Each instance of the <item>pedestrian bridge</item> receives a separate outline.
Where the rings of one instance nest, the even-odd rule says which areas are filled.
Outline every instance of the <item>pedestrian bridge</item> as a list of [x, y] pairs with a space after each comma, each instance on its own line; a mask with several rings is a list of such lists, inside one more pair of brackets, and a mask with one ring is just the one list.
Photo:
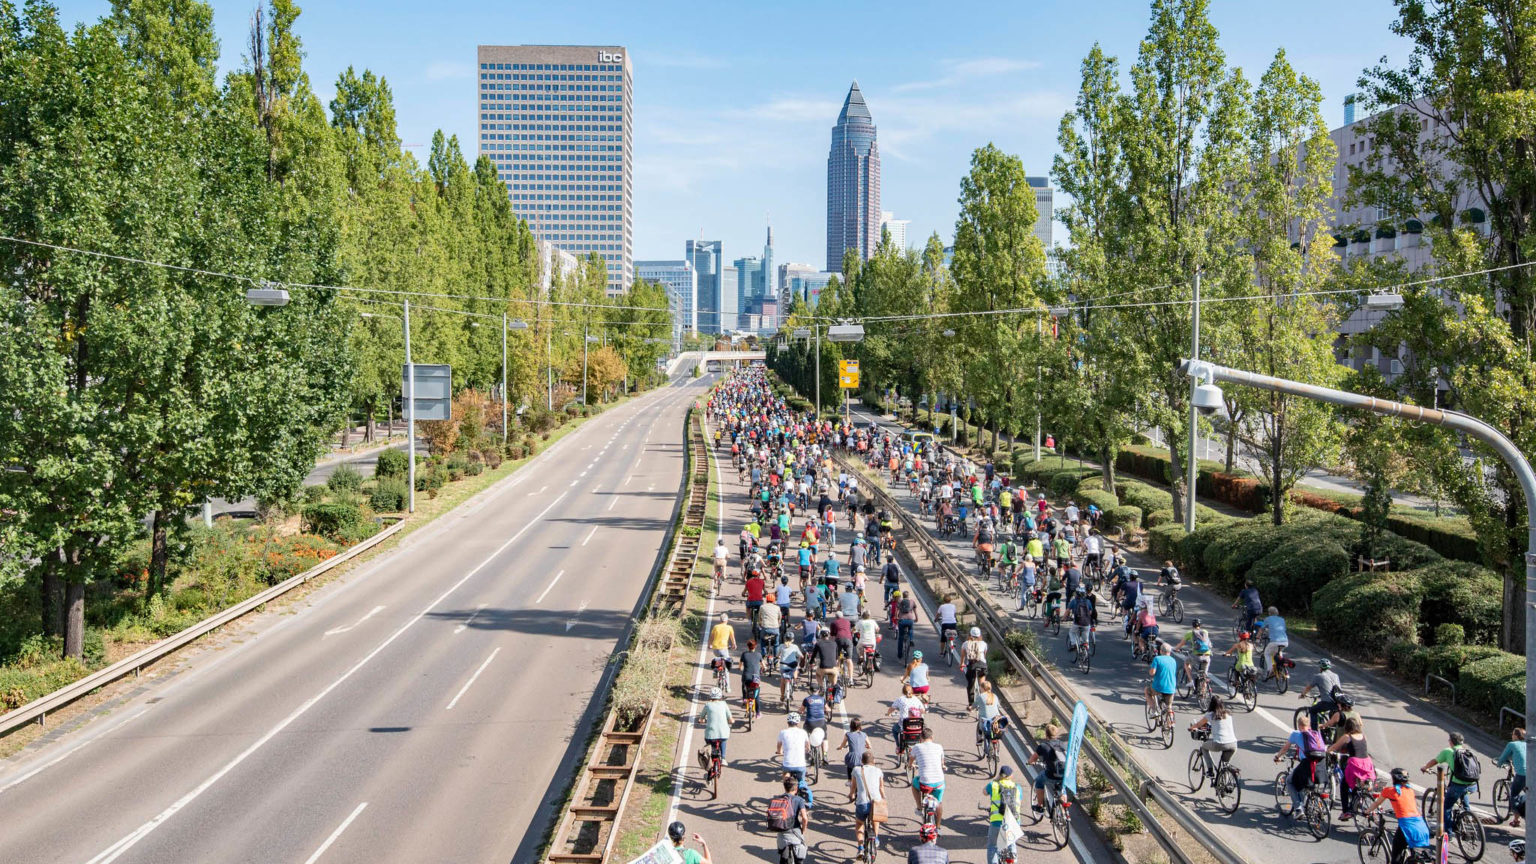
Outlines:
[[724, 363], [737, 363], [753, 361], [766, 361], [766, 351], [710, 351], [702, 352], [702, 362], [708, 363], [718, 361]]

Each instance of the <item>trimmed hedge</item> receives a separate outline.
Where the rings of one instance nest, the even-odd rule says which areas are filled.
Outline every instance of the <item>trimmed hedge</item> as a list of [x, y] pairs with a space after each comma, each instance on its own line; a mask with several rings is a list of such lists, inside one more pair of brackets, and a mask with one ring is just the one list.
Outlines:
[[1142, 510], [1138, 507], [1127, 505], [1112, 507], [1105, 511], [1102, 520], [1103, 526], [1110, 529], [1119, 528], [1129, 531], [1136, 531], [1141, 527], [1142, 515]]
[[1436, 641], [1425, 637], [1433, 635], [1437, 627], [1443, 624], [1460, 625], [1467, 642], [1473, 644], [1496, 644], [1502, 627], [1502, 578], [1493, 571], [1463, 561], [1440, 561], [1414, 571], [1424, 585], [1424, 601], [1420, 612], [1421, 638], [1426, 642]]
[[1080, 485], [1077, 494], [1077, 501], [1085, 508], [1090, 504], [1097, 506], [1102, 513], [1107, 514], [1114, 508], [1121, 506], [1119, 499], [1111, 493], [1089, 489], [1085, 489]]
[[1126, 479], [1117, 479], [1116, 487], [1120, 501], [1126, 504], [1139, 507], [1145, 512], [1152, 512], [1158, 510], [1172, 510], [1172, 494], [1142, 482]]
[[1297, 544], [1283, 543], [1253, 564], [1246, 574], [1266, 601], [1286, 610], [1307, 609], [1313, 605], [1315, 593], [1349, 568], [1348, 555], [1342, 548], [1325, 540], [1313, 540]]
[[409, 462], [409, 457], [406, 452], [392, 448], [381, 451], [378, 455], [375, 470], [376, 476], [381, 478], [394, 477], [404, 477], [408, 474]]
[[1144, 519], [1144, 523], [1147, 528], [1152, 528], [1165, 525], [1174, 521], [1174, 513], [1169, 507], [1168, 509], [1161, 509], [1146, 513]]
[[1366, 656], [1379, 657], [1391, 643], [1411, 641], [1415, 635], [1422, 588], [1418, 580], [1407, 574], [1365, 572], [1330, 581], [1314, 594], [1314, 607], [1318, 630], [1324, 637], [1351, 646]]
[[[1457, 645], [1423, 646], [1411, 646], [1411, 651], [1395, 646], [1388, 654], [1389, 665], [1413, 681], [1421, 682], [1427, 674], [1433, 674], [1455, 682], [1459, 677], [1461, 668], [1471, 663], [1506, 653], [1495, 647], [1484, 645]], [[1410, 643], [1398, 643], [1406, 646]]]
[[1461, 667], [1457, 682], [1457, 697], [1461, 704], [1486, 711], [1496, 716], [1505, 705], [1523, 711], [1526, 695], [1526, 665], [1524, 656], [1500, 652], [1497, 656], [1490, 656]]
[[1148, 519], [1149, 525], [1154, 517], [1166, 512], [1170, 521], [1152, 526], [1148, 532], [1148, 551], [1155, 559], [1180, 561], [1184, 558], [1181, 553], [1181, 544], [1185, 536], [1182, 524], [1171, 521], [1172, 515], [1171, 511], [1160, 511], [1149, 515]]

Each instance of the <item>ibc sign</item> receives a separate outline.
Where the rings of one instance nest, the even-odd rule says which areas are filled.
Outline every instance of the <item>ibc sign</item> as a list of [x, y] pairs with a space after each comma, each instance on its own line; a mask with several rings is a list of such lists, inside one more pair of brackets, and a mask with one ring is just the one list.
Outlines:
[[606, 63], [623, 63], [623, 56], [622, 52], [614, 52], [600, 51], [598, 55], [599, 62]]

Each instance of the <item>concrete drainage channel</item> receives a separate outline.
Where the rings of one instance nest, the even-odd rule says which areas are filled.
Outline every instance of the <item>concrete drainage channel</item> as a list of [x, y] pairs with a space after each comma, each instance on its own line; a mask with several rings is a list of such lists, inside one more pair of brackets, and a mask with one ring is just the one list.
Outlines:
[[[625, 717], [610, 703], [604, 721], [572, 785], [570, 795], [555, 830], [544, 861], [554, 864], [601, 864], [609, 859], [619, 834], [617, 830], [641, 763], [640, 758], [656, 718], [656, 708], [665, 678], [665, 665], [654, 689], [648, 693], [649, 707]], [[705, 436], [697, 409], [688, 414], [689, 444], [689, 485], [681, 529], [673, 535], [673, 544], [664, 572], [664, 580], [652, 601], [649, 617], [677, 619], [682, 613], [697, 560], [707, 501], [709, 463]], [[624, 661], [627, 668], [641, 646], [643, 626], [636, 629]], [[670, 643], [660, 649], [663, 664], [671, 649]], [[625, 674], [622, 668], [614, 680]]]
[[[1173, 863], [1192, 864], [1214, 861], [1218, 864], [1243, 864], [1244, 860], [1138, 764], [1129, 749], [1090, 708], [1082, 751], [1094, 768], [1109, 780], [1120, 800], [1133, 811]], [[868, 481], [868, 489], [878, 504], [898, 521], [900, 549], [914, 579], [920, 579], [931, 595], [937, 593], [908, 544], [919, 546], [935, 574], [948, 582], [951, 590], [960, 596], [991, 644], [999, 647], [1011, 670], [1030, 686], [1056, 717], [1071, 718], [1077, 698], [1056, 672], [1026, 649], [1015, 650], [1006, 643], [1005, 634], [1013, 628], [974, 587], [970, 579], [936, 543], [885, 490]], [[1187, 849], [1145, 802], [1150, 799], [1201, 848]], [[872, 481], [867, 471], [839, 454], [838, 463]]]

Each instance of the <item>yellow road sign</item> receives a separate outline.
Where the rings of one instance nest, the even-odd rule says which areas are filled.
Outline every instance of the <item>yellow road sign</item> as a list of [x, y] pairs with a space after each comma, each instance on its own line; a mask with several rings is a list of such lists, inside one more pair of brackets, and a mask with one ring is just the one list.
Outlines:
[[843, 389], [857, 389], [859, 385], [859, 365], [857, 360], [839, 360], [839, 386]]

